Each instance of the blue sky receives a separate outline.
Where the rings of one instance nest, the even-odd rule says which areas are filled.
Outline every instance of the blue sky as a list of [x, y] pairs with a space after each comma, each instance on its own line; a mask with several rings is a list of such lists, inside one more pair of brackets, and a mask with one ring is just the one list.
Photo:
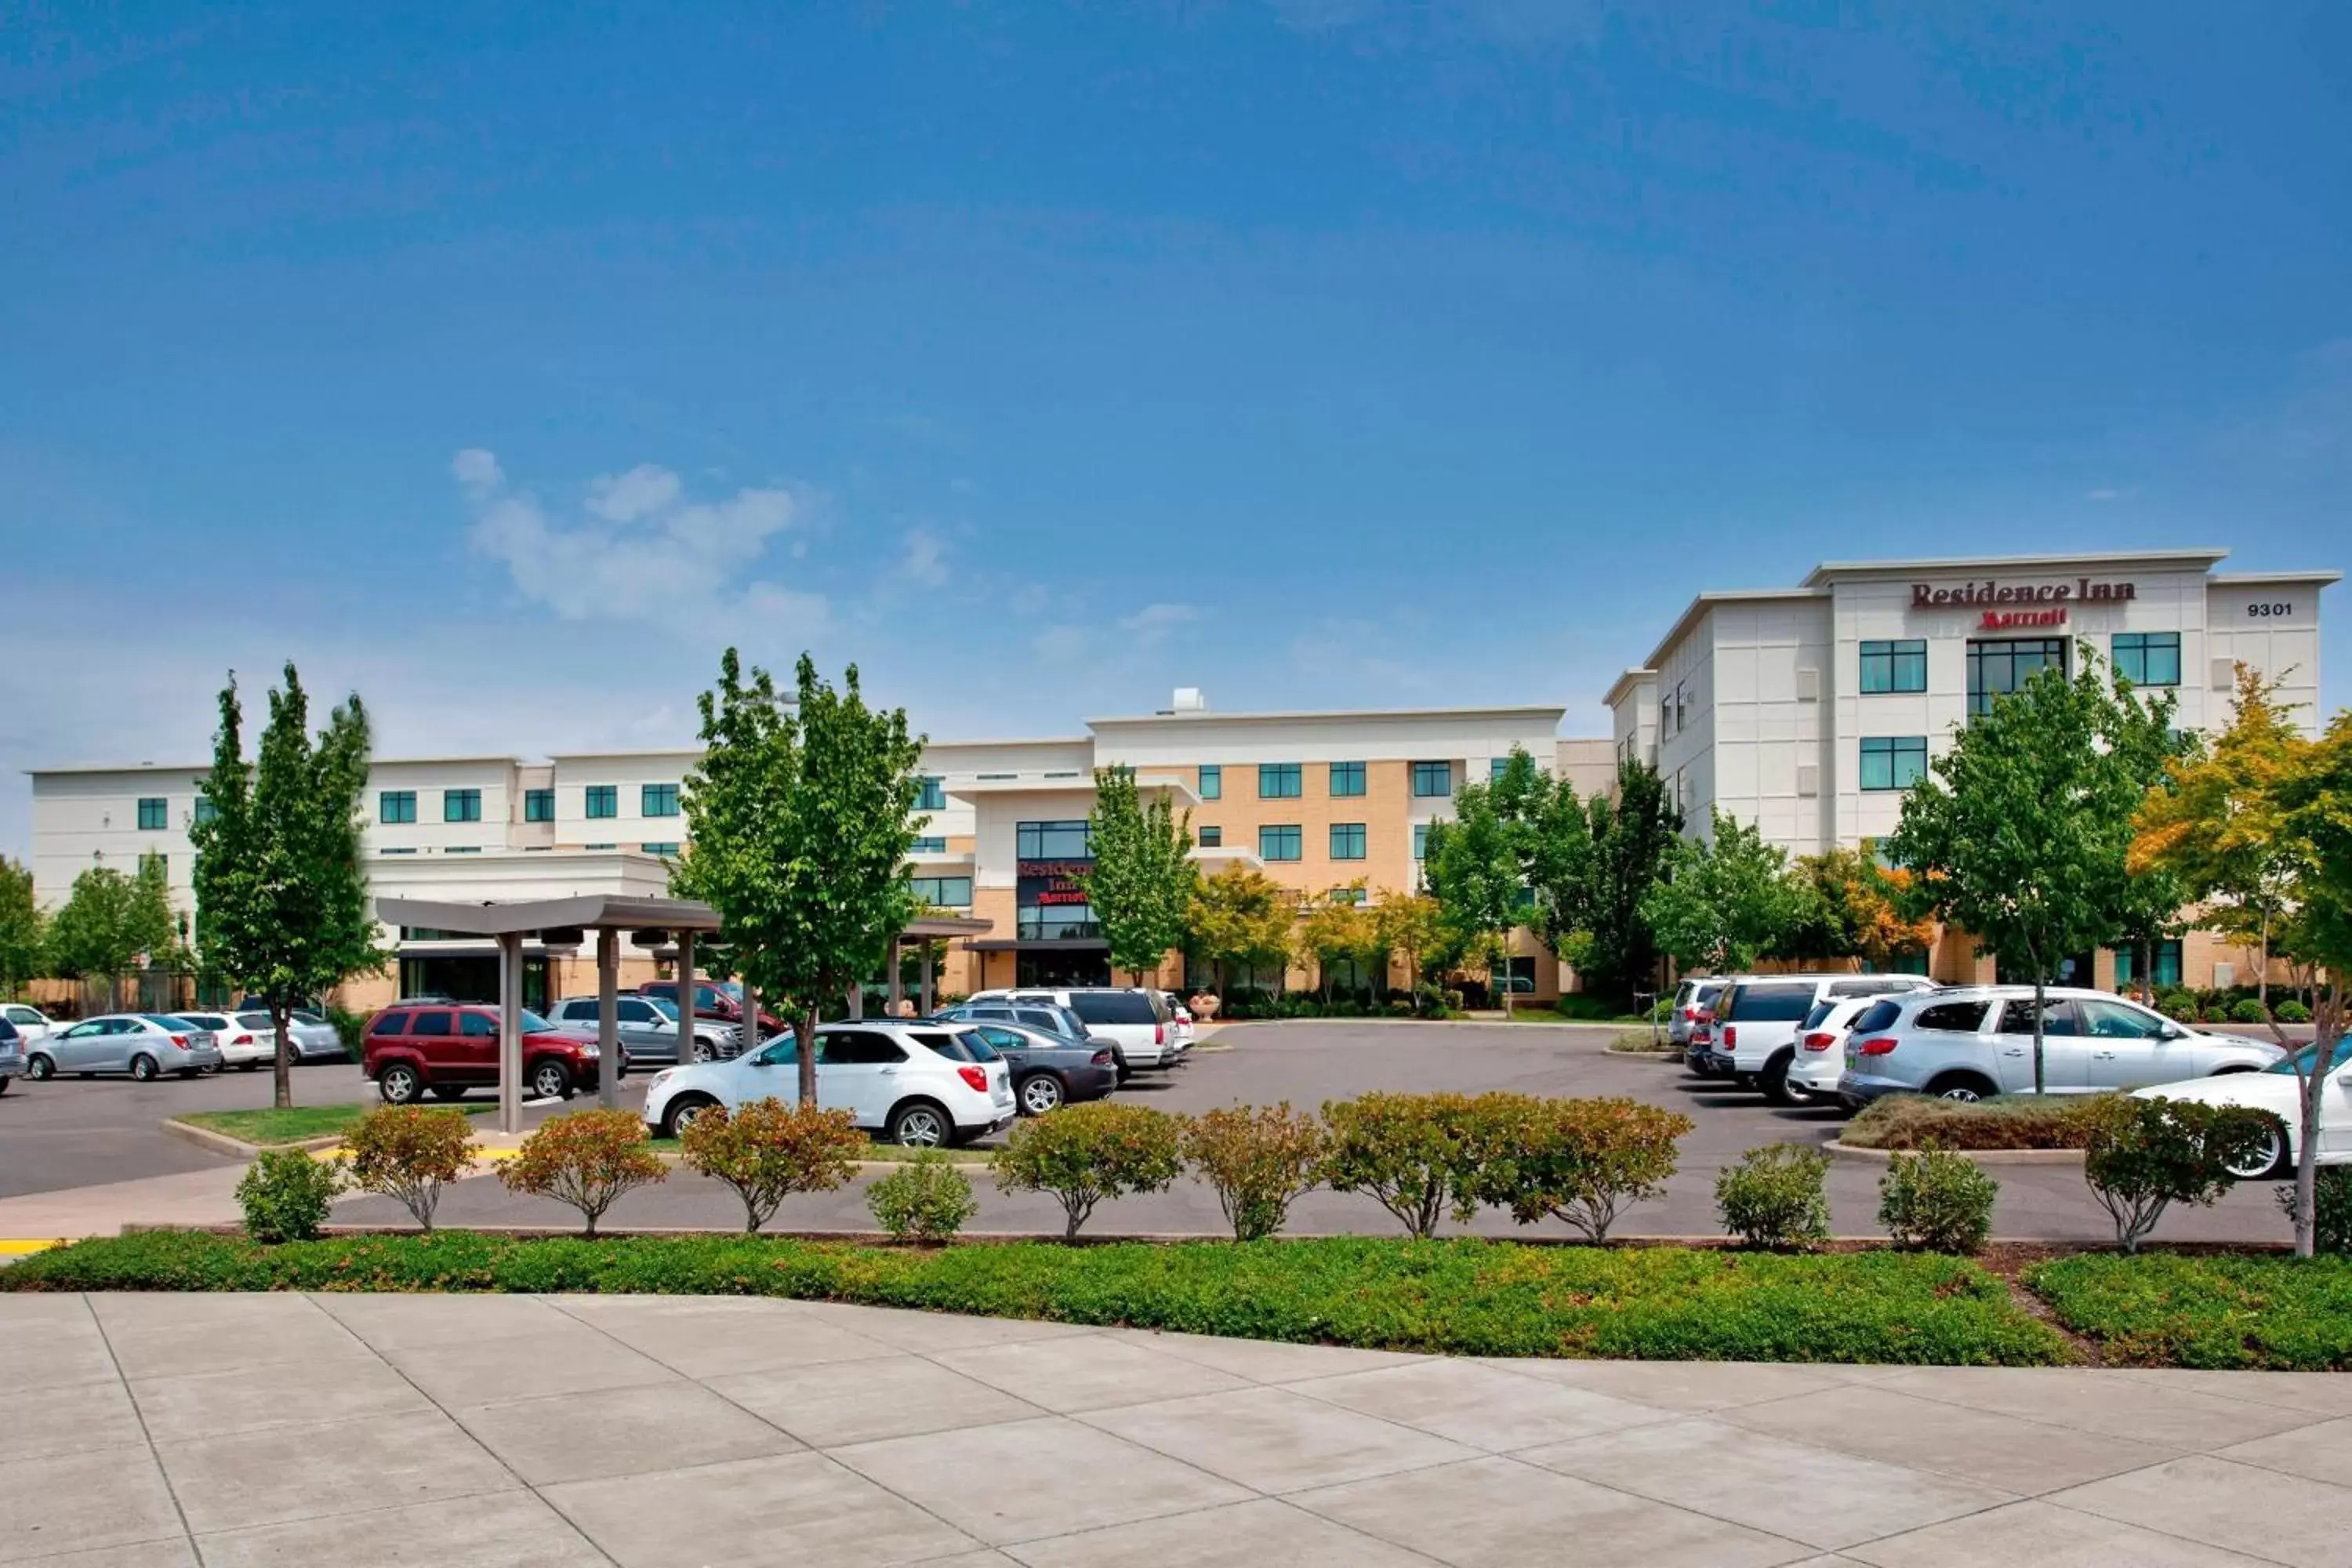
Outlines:
[[[1574, 0], [1193, 0], [1193, 4], [414, 8], [7, 6], [0, 51], [0, 765], [202, 755], [220, 675], [298, 658], [314, 689], [358, 689], [377, 710], [382, 751], [544, 750], [680, 742], [724, 641], [780, 667], [807, 645], [941, 736], [1061, 731], [1199, 683], [1221, 709], [1547, 700], [1569, 706], [1569, 732], [1601, 731], [1601, 694], [1698, 589], [1790, 583], [1822, 558], [2219, 543], [2240, 567], [2344, 566], [2352, 463], [2352, 9], [2330, 4], [1939, 7], [1610, 5]], [[0, 850], [22, 852], [28, 816], [22, 782], [0, 787]], [[2335, 604], [2328, 690], [2341, 704], [2352, 607]]]

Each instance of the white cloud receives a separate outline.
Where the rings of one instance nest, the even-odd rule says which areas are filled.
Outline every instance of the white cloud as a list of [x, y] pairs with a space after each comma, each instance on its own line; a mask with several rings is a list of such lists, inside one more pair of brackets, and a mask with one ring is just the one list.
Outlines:
[[1200, 606], [1175, 603], [1157, 602], [1148, 605], [1135, 614], [1120, 618], [1117, 624], [1119, 630], [1128, 634], [1135, 645], [1140, 647], [1155, 647], [1164, 644], [1175, 628], [1202, 620], [1205, 613]]
[[901, 567], [907, 576], [924, 586], [937, 586], [945, 583], [949, 575], [946, 561], [947, 544], [937, 533], [928, 529], [917, 528], [907, 533]]
[[2084, 499], [2088, 501], [2104, 503], [2113, 501], [2121, 498], [2123, 491], [2114, 488], [2102, 487], [2093, 489], [2084, 493]]
[[650, 464], [591, 481], [583, 520], [554, 519], [534, 495], [508, 489], [493, 454], [475, 447], [459, 454], [451, 466], [477, 514], [471, 539], [477, 551], [503, 564], [520, 593], [567, 619], [640, 620], [677, 625], [702, 622], [733, 610], [790, 601], [803, 619], [824, 601], [752, 575], [775, 535], [793, 523], [796, 503], [783, 489], [746, 487], [719, 502], [688, 501], [677, 474]]

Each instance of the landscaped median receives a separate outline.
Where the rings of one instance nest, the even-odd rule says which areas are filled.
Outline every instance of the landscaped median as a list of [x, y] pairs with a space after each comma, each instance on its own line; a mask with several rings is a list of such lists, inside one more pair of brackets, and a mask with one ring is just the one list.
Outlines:
[[[345, 1138], [374, 1107], [365, 1104], [346, 1104], [184, 1112], [165, 1121], [165, 1128], [208, 1134], [255, 1149], [330, 1145]], [[458, 1102], [447, 1107], [471, 1116], [492, 1114], [498, 1108], [495, 1101]]]
[[903, 1248], [739, 1236], [530, 1239], [446, 1230], [434, 1235], [336, 1237], [269, 1246], [213, 1233], [156, 1232], [91, 1240], [27, 1258], [0, 1276], [1, 1290], [416, 1290], [764, 1295], [1294, 1342], [1485, 1355], [2028, 1365], [2069, 1360], [2067, 1341], [2016, 1304], [2004, 1282], [1966, 1258], [1884, 1251], [1781, 1256], [1708, 1248], [1527, 1246], [1496, 1241], [1349, 1238], [1077, 1246], [1032, 1241]]
[[2134, 1258], [2085, 1254], [2040, 1263], [2023, 1270], [2023, 1282], [2050, 1303], [2062, 1324], [2100, 1344], [2106, 1360], [2135, 1365], [2352, 1371], [2352, 1258], [2149, 1254]]

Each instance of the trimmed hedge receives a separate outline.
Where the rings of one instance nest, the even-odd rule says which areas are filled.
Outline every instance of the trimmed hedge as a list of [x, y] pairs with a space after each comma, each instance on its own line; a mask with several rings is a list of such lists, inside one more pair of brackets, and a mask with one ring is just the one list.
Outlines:
[[2098, 1340], [2108, 1361], [2131, 1364], [2314, 1371], [2352, 1371], [2352, 1258], [2147, 1256], [2082, 1255], [2035, 1265], [2023, 1273], [2027, 1285], [2049, 1300], [2064, 1326]]
[[445, 1230], [436, 1234], [344, 1237], [263, 1247], [236, 1236], [157, 1232], [89, 1240], [27, 1258], [0, 1274], [0, 1290], [425, 1290], [763, 1295], [1392, 1350], [1495, 1355], [1968, 1364], [2048, 1364], [2068, 1359], [2064, 1339], [2016, 1307], [2003, 1283], [1964, 1258], [1882, 1252], [1797, 1257], [1696, 1249], [1552, 1247], [1471, 1239], [1421, 1242], [1364, 1237], [1079, 1247], [1028, 1242], [913, 1250], [732, 1236], [533, 1240]]
[[2085, 1108], [2104, 1100], [2104, 1096], [2016, 1096], [1965, 1103], [1917, 1095], [1891, 1095], [1870, 1102], [1849, 1121], [1840, 1133], [1841, 1142], [1853, 1147], [1914, 1152], [1930, 1146], [1950, 1151], [2020, 1149], [2083, 1149], [2094, 1130]]

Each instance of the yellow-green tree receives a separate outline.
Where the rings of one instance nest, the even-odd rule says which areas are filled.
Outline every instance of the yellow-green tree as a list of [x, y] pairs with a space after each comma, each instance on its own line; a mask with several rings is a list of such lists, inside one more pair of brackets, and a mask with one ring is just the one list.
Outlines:
[[1326, 1004], [1329, 1001], [1333, 968], [1342, 963], [1354, 963], [1370, 973], [1386, 951], [1379, 926], [1371, 911], [1364, 906], [1365, 884], [1361, 879], [1329, 889], [1307, 903], [1297, 931], [1297, 947], [1314, 957], [1318, 972], [1318, 987]]
[[1292, 950], [1297, 901], [1294, 894], [1261, 872], [1236, 862], [1216, 875], [1202, 879], [1195, 885], [1187, 915], [1186, 936], [1192, 952], [1213, 963], [1221, 994], [1226, 989], [1227, 965], [1286, 967]]

